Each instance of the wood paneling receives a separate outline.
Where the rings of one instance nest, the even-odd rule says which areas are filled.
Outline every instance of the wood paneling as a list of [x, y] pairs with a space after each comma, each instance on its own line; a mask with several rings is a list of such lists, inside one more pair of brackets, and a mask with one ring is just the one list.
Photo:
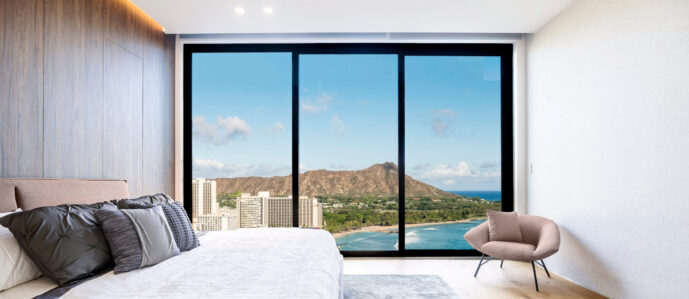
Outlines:
[[146, 21], [146, 16], [142, 13], [128, 0], [107, 0], [105, 10], [105, 37], [111, 40], [116, 44], [130, 51], [139, 57], [143, 57], [143, 53], [145, 46], [148, 29], [149, 25]]
[[143, 103], [142, 99], [143, 91], [143, 62], [140, 58], [110, 41], [106, 40], [104, 49], [105, 57], [110, 57], [105, 62], [104, 96], [103, 167], [103, 178], [127, 178], [130, 193], [138, 195], [142, 193], [143, 165], [142, 141], [143, 135], [143, 113], [142, 109]]
[[45, 112], [45, 135], [44, 142], [45, 150], [44, 176], [48, 178], [101, 178], [102, 172], [102, 148], [103, 116], [103, 0], [52, 0], [46, 1], [45, 34], [46, 47], [45, 56], [45, 79], [44, 90]]
[[2, 48], [0, 60], [0, 177], [30, 177], [42, 175], [43, 151], [43, 103], [42, 99], [43, 91], [43, 2], [38, 0], [10, 1], [2, 0], [2, 32], [0, 36], [2, 40]]
[[174, 178], [174, 150], [170, 150], [170, 146], [174, 146], [174, 118], [169, 117], [174, 114], [174, 102], [170, 100], [174, 97], [174, 88], [169, 82], [174, 81], [174, 37], [161, 35], [159, 29], [154, 27], [149, 32], [144, 54], [145, 66], [144, 64], [143, 105], [144, 120], [143, 129], [143, 155], [146, 166], [143, 171], [143, 193], [148, 194], [158, 192], [158, 190], [174, 190], [173, 184]]
[[174, 120], [174, 37], [163, 34], [160, 26], [128, 0], [1, 0], [0, 5], [0, 49], [2, 66], [0, 72], [0, 177], [97, 178], [115, 178], [128, 180], [131, 196], [137, 196], [146, 193], [173, 192]]

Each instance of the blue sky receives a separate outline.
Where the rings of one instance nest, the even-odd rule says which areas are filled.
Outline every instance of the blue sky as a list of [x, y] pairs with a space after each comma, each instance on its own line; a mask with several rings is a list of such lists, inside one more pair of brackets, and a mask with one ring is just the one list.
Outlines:
[[[499, 57], [406, 57], [406, 162], [408, 175], [445, 190], [500, 190], [500, 118]], [[291, 174], [291, 53], [195, 53], [193, 57], [193, 171], [195, 177], [275, 176]], [[301, 55], [300, 63], [300, 172], [317, 169], [342, 170], [355, 170], [388, 161], [397, 163], [397, 55]]]

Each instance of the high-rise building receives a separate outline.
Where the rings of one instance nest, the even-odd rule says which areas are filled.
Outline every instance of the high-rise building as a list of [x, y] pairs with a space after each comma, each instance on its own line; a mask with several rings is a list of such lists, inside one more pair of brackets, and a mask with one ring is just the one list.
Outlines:
[[304, 196], [300, 196], [299, 201], [299, 227], [322, 227], [322, 205], [318, 203], [317, 199], [311, 198]]
[[269, 197], [263, 199], [265, 207], [264, 211], [264, 215], [266, 219], [266, 225], [270, 227], [292, 227], [292, 197]]
[[239, 220], [241, 228], [252, 228], [264, 226], [263, 213], [263, 199], [259, 197], [252, 197], [247, 193], [242, 193], [240, 198], [237, 199], [237, 208], [239, 211]]
[[[270, 193], [266, 191], [260, 191], [257, 196], [253, 196], [249, 193], [242, 193], [240, 198], [237, 199], [237, 208], [239, 211], [239, 222], [241, 228], [264, 227], [292, 227], [293, 201], [291, 196], [287, 197], [270, 197]], [[299, 201], [299, 227], [322, 227], [322, 205], [317, 202], [317, 199], [310, 198], [306, 196], [300, 196]]]
[[192, 218], [196, 219], [200, 216], [211, 214], [217, 214], [218, 210], [216, 182], [202, 178], [194, 178], [192, 184]]

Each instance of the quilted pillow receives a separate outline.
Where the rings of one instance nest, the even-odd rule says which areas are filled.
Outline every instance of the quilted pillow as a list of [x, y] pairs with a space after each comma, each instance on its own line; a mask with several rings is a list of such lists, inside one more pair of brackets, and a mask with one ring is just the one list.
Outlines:
[[27, 211], [11, 214], [0, 219], [0, 223], [9, 229], [27, 254], [44, 275], [52, 279], [62, 286], [67, 285], [72, 282], [98, 274], [112, 266], [112, 259], [108, 245], [100, 225], [93, 214], [93, 210], [116, 210], [116, 206], [108, 202], [87, 205], [62, 205], [50, 207], [43, 207]]
[[175, 201], [171, 197], [163, 193], [152, 195], [148, 195], [132, 199], [126, 199], [112, 200], [111, 202], [116, 205], [120, 209], [128, 209], [132, 208], [131, 205], [138, 204], [149, 204], [153, 205], [157, 204], [170, 203]]
[[95, 211], [95, 216], [101, 223], [115, 262], [114, 274], [118, 274], [134, 270], [143, 267], [157, 264], [176, 255], [180, 252], [175, 242], [160, 205], [149, 209], [139, 209], [105, 210]]
[[[192, 225], [187, 213], [179, 202], [171, 202], [173, 203], [160, 204], [172, 232], [177, 245], [180, 251], [188, 251], [197, 247], [201, 245], [200, 244], [197, 236], [192, 229]], [[130, 204], [129, 207], [134, 209], [149, 208], [157, 205], [145, 203], [141, 203], [139, 204]]]

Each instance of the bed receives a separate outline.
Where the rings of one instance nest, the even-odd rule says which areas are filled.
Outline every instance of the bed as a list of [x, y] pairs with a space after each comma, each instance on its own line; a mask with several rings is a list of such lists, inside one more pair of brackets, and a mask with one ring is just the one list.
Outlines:
[[[258, 228], [228, 231], [208, 232], [200, 237], [201, 246], [153, 266], [122, 274], [116, 275], [111, 271], [66, 290], [61, 298], [189, 298], [193, 296], [200, 298], [343, 298], [343, 261], [333, 237], [325, 230], [290, 228]], [[43, 206], [71, 203], [90, 203], [129, 197], [126, 181], [103, 180], [20, 180], [0, 179], [0, 211], [12, 211], [18, 207], [27, 210]], [[29, 298], [43, 294], [57, 287], [56, 283], [43, 277], [0, 292], [0, 298]]]

